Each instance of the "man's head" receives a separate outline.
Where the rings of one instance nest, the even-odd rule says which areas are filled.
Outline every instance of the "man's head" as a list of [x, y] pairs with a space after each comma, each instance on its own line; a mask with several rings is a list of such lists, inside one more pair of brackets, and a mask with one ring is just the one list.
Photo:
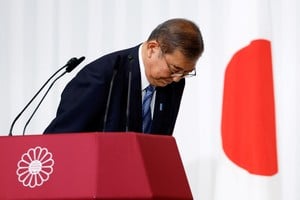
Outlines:
[[191, 21], [184, 19], [171, 19], [161, 24], [154, 29], [147, 40], [143, 45], [143, 59], [145, 66], [147, 78], [152, 85], [159, 86], [164, 86], [174, 81], [178, 81], [186, 76], [195, 74], [195, 69], [196, 63], [203, 51], [204, 47], [201, 33], [198, 27]]

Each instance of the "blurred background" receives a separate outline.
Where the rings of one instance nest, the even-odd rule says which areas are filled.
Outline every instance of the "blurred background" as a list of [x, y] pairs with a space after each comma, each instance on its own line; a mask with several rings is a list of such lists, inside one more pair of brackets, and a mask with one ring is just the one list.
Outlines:
[[[28, 126], [26, 135], [41, 134], [46, 127], [55, 116], [61, 93], [67, 82], [73, 78], [80, 69], [90, 62], [107, 53], [134, 46], [146, 40], [151, 31], [159, 24], [170, 18], [187, 18], [197, 23], [203, 34], [205, 50], [197, 65], [197, 76], [186, 80], [186, 87], [175, 130], [173, 135], [176, 139], [194, 198], [198, 200], [225, 199], [261, 199], [300, 200], [300, 175], [299, 168], [300, 163], [299, 132], [300, 101], [299, 38], [300, 33], [299, 20], [300, 1], [294, 0], [141, 0], [6, 0], [0, 0], [0, 85], [1, 97], [0, 112], [0, 135], [7, 136], [13, 120], [48, 78], [71, 58], [85, 56], [86, 60], [73, 71], [59, 80], [53, 88]], [[226, 158], [222, 151], [221, 132], [222, 100], [225, 69], [233, 54], [257, 38], [270, 39], [272, 46], [273, 70], [275, 97], [278, 173], [270, 177], [250, 175], [253, 179], [247, 182], [239, 182], [235, 175], [231, 180], [220, 181], [219, 176], [221, 172], [220, 167]], [[12, 135], [20, 135], [27, 120], [36, 104], [32, 105], [17, 122]], [[231, 169], [241, 170], [243, 175], [248, 173], [230, 162]], [[234, 190], [234, 184], [245, 185], [245, 189]], [[260, 194], [255, 187], [267, 189]], [[224, 195], [221, 188], [227, 188]]]

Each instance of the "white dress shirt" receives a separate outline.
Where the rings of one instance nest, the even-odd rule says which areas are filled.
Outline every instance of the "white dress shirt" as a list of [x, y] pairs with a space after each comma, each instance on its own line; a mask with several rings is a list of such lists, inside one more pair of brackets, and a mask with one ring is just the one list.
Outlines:
[[[146, 87], [150, 84], [146, 76], [145, 68], [142, 57], [142, 49], [143, 43], [141, 46], [140, 44], [139, 51], [139, 55], [138, 53], [139, 61], [140, 68], [141, 74], [141, 82], [142, 94], [141, 92], [142, 96], [142, 103], [143, 101]], [[155, 98], [156, 96], [156, 91], [155, 91], [152, 98], [151, 103], [151, 114], [152, 118], [153, 118]]]

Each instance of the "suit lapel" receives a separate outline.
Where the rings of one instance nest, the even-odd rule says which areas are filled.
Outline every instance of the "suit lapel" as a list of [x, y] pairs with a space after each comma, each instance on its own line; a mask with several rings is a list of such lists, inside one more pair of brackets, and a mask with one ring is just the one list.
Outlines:
[[172, 116], [171, 117], [172, 99], [170, 89], [164, 88], [157, 88], [156, 95], [154, 111], [152, 126], [152, 132], [155, 133], [164, 133], [168, 132], [169, 126]]

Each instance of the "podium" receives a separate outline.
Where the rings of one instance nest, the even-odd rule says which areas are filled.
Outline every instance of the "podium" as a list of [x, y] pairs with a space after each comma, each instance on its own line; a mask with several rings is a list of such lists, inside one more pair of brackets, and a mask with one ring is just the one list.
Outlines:
[[193, 199], [175, 140], [172, 136], [164, 136], [144, 134], [131, 132], [127, 133], [87, 133], [17, 136], [6, 136], [0, 137], [0, 157], [1, 161], [0, 180], [0, 199], [36, 199], [40, 200], [47, 199], [139, 199], [176, 199], [180, 200]]

